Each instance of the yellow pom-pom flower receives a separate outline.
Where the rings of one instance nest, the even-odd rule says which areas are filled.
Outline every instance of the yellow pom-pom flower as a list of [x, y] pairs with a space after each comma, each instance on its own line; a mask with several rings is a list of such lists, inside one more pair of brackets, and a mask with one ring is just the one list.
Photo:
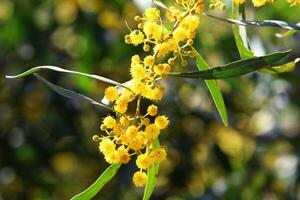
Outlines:
[[145, 134], [148, 139], [153, 139], [157, 138], [160, 133], [160, 129], [154, 124], [150, 124], [146, 126], [145, 131], [146, 134]]
[[159, 129], [163, 129], [167, 127], [169, 123], [169, 121], [167, 117], [163, 115], [161, 116], [159, 116], [155, 118], [155, 124]]
[[104, 138], [99, 144], [99, 148], [100, 152], [107, 154], [113, 153], [115, 150], [116, 145], [115, 145], [113, 141], [108, 138]]
[[157, 115], [158, 108], [156, 108], [158, 107], [154, 105], [150, 105], [147, 109], [147, 113], [151, 116], [153, 116]]
[[150, 158], [148, 154], [142, 154], [138, 156], [136, 162], [137, 167], [141, 169], [147, 169], [151, 167], [153, 163], [153, 161], [151, 157]]
[[133, 176], [133, 181], [134, 185], [138, 187], [142, 187], [146, 185], [148, 177], [146, 173], [144, 172], [143, 172], [137, 171], [139, 172], [135, 172]]
[[145, 66], [153, 66], [155, 64], [155, 60], [153, 56], [149, 55], [150, 56], [145, 57], [144, 62]]
[[124, 164], [127, 164], [130, 160], [130, 155], [127, 150], [126, 150], [124, 146], [120, 146], [117, 150], [117, 152], [116, 152], [118, 156], [120, 162]]
[[260, 7], [264, 5], [267, 1], [268, 0], [252, 0], [252, 2], [255, 8], [256, 7]]
[[108, 116], [104, 118], [103, 123], [103, 124], [106, 128], [111, 129], [116, 125], [116, 121], [113, 117], [109, 116]]
[[107, 88], [106, 87], [104, 94], [105, 92], [105, 98], [106, 98], [111, 101], [115, 101], [118, 97], [118, 91], [116, 87], [111, 86]]
[[154, 162], [160, 162], [166, 159], [166, 154], [167, 156], [166, 150], [164, 148], [160, 148], [160, 149], [155, 150], [151, 152], [150, 151], [149, 157], [151, 157]]
[[155, 8], [148, 8], [144, 13], [145, 17], [147, 20], [156, 21], [159, 19], [159, 10]]
[[139, 43], [140, 45], [144, 40], [144, 35], [141, 31], [137, 30], [135, 30], [131, 32], [129, 36], [130, 36], [130, 40], [131, 44], [135, 45], [136, 47]]

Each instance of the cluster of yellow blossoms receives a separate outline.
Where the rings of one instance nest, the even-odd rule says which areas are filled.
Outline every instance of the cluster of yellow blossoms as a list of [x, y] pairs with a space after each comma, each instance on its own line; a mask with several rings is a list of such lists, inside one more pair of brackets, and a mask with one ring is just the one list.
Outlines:
[[[275, 1], [273, 0], [252, 0], [252, 2], [255, 8], [256, 7], [260, 7], [266, 4], [267, 3], [272, 3]], [[300, 5], [300, 0], [287, 0], [287, 2], [291, 5], [289, 6], [293, 6]], [[246, 0], [234, 0], [235, 3], [241, 4], [245, 3]]]
[[[158, 81], [166, 76], [170, 71], [172, 66], [177, 60], [182, 65], [187, 65], [187, 58], [195, 56], [191, 48], [199, 23], [199, 19], [197, 15], [203, 11], [204, 7], [202, 0], [176, 0], [177, 7], [170, 7], [166, 10], [166, 14], [162, 17], [159, 10], [155, 7], [147, 9], [142, 16], [136, 16], [135, 19], [138, 23], [138, 29], [130, 32], [125, 38], [126, 43], [136, 46], [142, 44], [144, 51], [150, 53], [143, 58], [135, 54], [131, 59], [130, 73], [133, 78], [124, 84], [123, 88], [111, 86], [105, 89], [105, 98], [109, 100], [117, 116], [109, 116], [105, 117], [100, 127], [108, 135], [104, 136], [93, 135], [93, 140], [99, 143], [99, 150], [104, 156], [106, 161], [111, 164], [116, 163], [127, 163], [131, 160], [132, 156], [136, 156], [136, 164], [139, 169], [133, 176], [134, 185], [142, 187], [147, 183], [147, 175], [146, 170], [156, 163], [163, 161], [166, 157], [166, 149], [158, 145], [156, 141], [162, 130], [166, 128], [169, 124], [168, 118], [164, 115], [158, 115], [158, 108], [154, 105], [149, 105], [146, 111], [142, 115], [141, 106], [141, 100], [144, 98], [154, 101], [159, 101], [163, 96], [164, 88], [158, 84]], [[136, 105], [135, 113], [131, 113], [128, 108], [131, 104]], [[164, 25], [163, 20], [167, 20], [168, 24], [173, 23], [172, 27], [168, 28]]]

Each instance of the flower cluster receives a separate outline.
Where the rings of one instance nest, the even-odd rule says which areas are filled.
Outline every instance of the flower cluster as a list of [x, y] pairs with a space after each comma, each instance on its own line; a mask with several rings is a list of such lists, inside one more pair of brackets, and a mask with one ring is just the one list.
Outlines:
[[[167, 116], [158, 114], [158, 109], [156, 105], [149, 105], [144, 114], [142, 114], [141, 107], [141, 100], [146, 99], [154, 101], [159, 101], [163, 98], [164, 88], [158, 84], [159, 80], [166, 77], [177, 60], [183, 66], [187, 65], [187, 58], [196, 56], [191, 48], [199, 23], [199, 17], [196, 15], [204, 11], [204, 0], [176, 0], [177, 7], [172, 6], [167, 9], [165, 15], [161, 15], [160, 10], [154, 7], [146, 10], [142, 16], [136, 16], [135, 19], [138, 23], [138, 30], [131, 30], [129, 34], [125, 36], [125, 42], [134, 46], [143, 45], [143, 49], [148, 55], [142, 58], [138, 55], [134, 55], [131, 59], [130, 72], [132, 79], [124, 84], [123, 88], [111, 86], [105, 89], [105, 98], [109, 100], [116, 115], [115, 117], [111, 116], [105, 117], [100, 127], [107, 135], [105, 136], [93, 135], [93, 140], [99, 143], [99, 149], [108, 163], [128, 163], [134, 155], [136, 158], [136, 166], [140, 169], [133, 176], [133, 181], [135, 185], [140, 187], [145, 185], [147, 181], [147, 175], [146, 170], [156, 163], [163, 161], [166, 157], [166, 149], [157, 144], [158, 137], [162, 131], [169, 125], [169, 120]], [[134, 113], [130, 112], [130, 104], [137, 105]], [[173, 24], [170, 28], [164, 24]], [[165, 21], [169, 23], [162, 23]]]
[[[275, 1], [273, 0], [252, 0], [252, 2], [255, 8], [256, 7], [260, 7], [266, 4], [267, 3], [272, 3]], [[293, 6], [300, 5], [300, 0], [287, 0], [287, 2], [291, 5], [289, 6]], [[245, 3], [246, 0], [234, 0], [235, 3], [241, 4]]]

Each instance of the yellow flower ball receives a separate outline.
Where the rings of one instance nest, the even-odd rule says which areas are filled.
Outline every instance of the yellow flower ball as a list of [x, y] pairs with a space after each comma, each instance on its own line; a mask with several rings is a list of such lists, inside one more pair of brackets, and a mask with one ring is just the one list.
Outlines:
[[146, 134], [144, 135], [148, 138], [146, 139], [153, 139], [157, 138], [160, 133], [160, 129], [154, 124], [150, 124], [146, 126], [145, 131]]
[[129, 36], [130, 36], [130, 40], [131, 44], [135, 45], [136, 46], [144, 41], [144, 35], [141, 31], [137, 30], [135, 30], [131, 32]]
[[167, 127], [169, 123], [169, 121], [167, 117], [163, 115], [161, 116], [159, 116], [155, 118], [155, 124], [159, 129], [163, 129]]
[[142, 154], [138, 156], [136, 162], [137, 167], [141, 169], [147, 169], [151, 167], [153, 163], [153, 161], [149, 155], [147, 154]]
[[144, 62], [145, 66], [150, 66], [150, 67], [154, 65], [155, 64], [155, 60], [153, 56], [152, 55], [148, 55], [150, 56], [145, 57]]
[[148, 177], [146, 173], [144, 172], [137, 171], [139, 172], [135, 172], [133, 176], [133, 184], [134, 182], [135, 186], [140, 187], [142, 187], [146, 185]]
[[113, 117], [109, 116], [108, 116], [104, 118], [103, 123], [103, 124], [106, 128], [111, 129], [116, 125], [116, 121]]
[[159, 18], [159, 10], [155, 8], [148, 8], [144, 13], [146, 19], [148, 20], [157, 21]]
[[255, 8], [256, 7], [260, 7], [264, 5], [265, 3], [266, 5], [267, 0], [252, 0], [252, 2]]
[[111, 86], [107, 88], [106, 87], [104, 94], [105, 92], [105, 98], [106, 98], [111, 101], [115, 101], [118, 97], [118, 91], [116, 87]]
[[104, 138], [99, 144], [99, 148], [100, 152], [108, 154], [113, 153], [115, 150], [116, 145], [115, 145], [113, 141], [108, 138]]
[[157, 115], [158, 108], [156, 108], [158, 107], [154, 105], [150, 105], [147, 110], [147, 113], [151, 116], [153, 116]]
[[127, 150], [126, 150], [124, 146], [120, 146], [117, 150], [117, 154], [119, 158], [119, 161], [124, 164], [127, 164], [130, 160], [130, 155]]
[[160, 148], [160, 149], [155, 150], [151, 152], [150, 151], [149, 157], [151, 157], [152, 158], [154, 162], [160, 162], [166, 159], [167, 154], [165, 149], [164, 148]]

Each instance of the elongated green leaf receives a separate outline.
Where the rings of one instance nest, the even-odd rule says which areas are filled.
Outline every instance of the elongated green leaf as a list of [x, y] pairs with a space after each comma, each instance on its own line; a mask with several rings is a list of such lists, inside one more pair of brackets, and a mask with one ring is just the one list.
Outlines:
[[291, 24], [283, 21], [275, 20], [266, 20], [260, 21], [252, 20], [250, 21], [246, 20], [232, 19], [222, 18], [215, 16], [207, 14], [203, 14], [205, 15], [212, 18], [222, 21], [226, 23], [235, 24], [241, 26], [247, 26], [266, 27], [272, 27], [285, 29], [290, 30], [300, 30], [300, 25], [298, 24]]
[[[31, 74], [41, 70], [44, 69], [46, 69], [61, 72], [65, 73], [76, 74], [88, 77], [104, 82], [123, 87], [125, 87], [120, 83], [104, 77], [92, 74], [88, 74], [80, 72], [69, 70], [64, 69], [59, 67], [53, 66], [39, 66], [30, 69], [20, 74], [13, 76], [6, 76], [6, 78], [19, 78], [24, 77]], [[129, 89], [128, 87], [127, 89]]]
[[[276, 33], [275, 36], [279, 38], [282, 38], [289, 37], [295, 34], [296, 33], [298, 32], [295, 30], [287, 30], [286, 32], [282, 33]], [[299, 24], [300, 26], [300, 23]]]
[[292, 72], [295, 68], [295, 66], [300, 60], [298, 57], [297, 59], [293, 60], [295, 61], [289, 62], [280, 66], [275, 66], [263, 68], [264, 69], [259, 70], [259, 72], [263, 73], [274, 74], [283, 73]]
[[[242, 59], [251, 58], [255, 57], [254, 56], [254, 54], [249, 48], [247, 42], [247, 36], [245, 27], [241, 27], [235, 24], [232, 27], [234, 36], [239, 53]], [[232, 1], [232, 15], [233, 19], [239, 19], [240, 15], [240, 9], [239, 4], [234, 3], [234, 1]], [[243, 33], [243, 34], [241, 33], [242, 31]], [[242, 9], [244, 9], [243, 7]]]
[[206, 79], [222, 79], [234, 77], [243, 75], [271, 65], [276, 62], [280, 61], [282, 59], [290, 53], [290, 51], [284, 51], [286, 52], [281, 52], [269, 54], [265, 56], [258, 57], [232, 62], [222, 66], [211, 69], [198, 72], [175, 72], [168, 74], [171, 76], [183, 77], [187, 78]]
[[61, 87], [54, 84], [48, 81], [41, 76], [35, 73], [34, 74], [38, 79], [44, 83], [50, 88], [56, 92], [61, 95], [75, 100], [84, 101], [92, 104], [98, 106], [106, 108], [111, 110], [111, 108], [104, 104], [99, 103], [86, 96], [75, 92]]
[[[222, 94], [215, 80], [205, 80], [205, 82], [209, 90], [216, 107], [218, 111], [225, 126], [228, 126], [227, 112]], [[197, 66], [199, 70], [199, 71], [208, 70], [209, 68], [208, 64], [206, 62], [198, 52], [197, 51], [196, 60]], [[194, 51], [196, 51], [195, 48]]]
[[84, 191], [77, 195], [72, 198], [71, 200], [89, 200], [93, 198], [102, 188], [102, 187], [114, 177], [119, 168], [120, 168], [121, 164], [112, 164], [111, 166], [107, 168], [95, 182]]
[[[159, 165], [159, 163], [155, 163], [154, 165], [150, 167], [147, 171], [148, 178], [146, 186], [144, 192], [143, 200], [149, 200], [153, 192], [155, 186], [158, 173]], [[157, 138], [153, 143], [152, 149], [154, 150], [159, 148], [159, 141]]]
[[[243, 59], [251, 58], [255, 57], [254, 52], [250, 50], [250, 49], [247, 42], [247, 34], [245, 26], [240, 26], [236, 24], [235, 23], [232, 27], [235, 39], [240, 56]], [[274, 74], [280, 73], [289, 72], [293, 70], [297, 62], [295, 62], [296, 60], [292, 62], [288, 62], [287, 60], [282, 59], [281, 62], [277, 62], [265, 68], [259, 70], [259, 72], [263, 73]], [[245, 21], [245, 9], [244, 5], [240, 5], [233, 2], [232, 3], [232, 18], [237, 21], [241, 16]], [[290, 30], [291, 32], [296, 31], [294, 30]]]

